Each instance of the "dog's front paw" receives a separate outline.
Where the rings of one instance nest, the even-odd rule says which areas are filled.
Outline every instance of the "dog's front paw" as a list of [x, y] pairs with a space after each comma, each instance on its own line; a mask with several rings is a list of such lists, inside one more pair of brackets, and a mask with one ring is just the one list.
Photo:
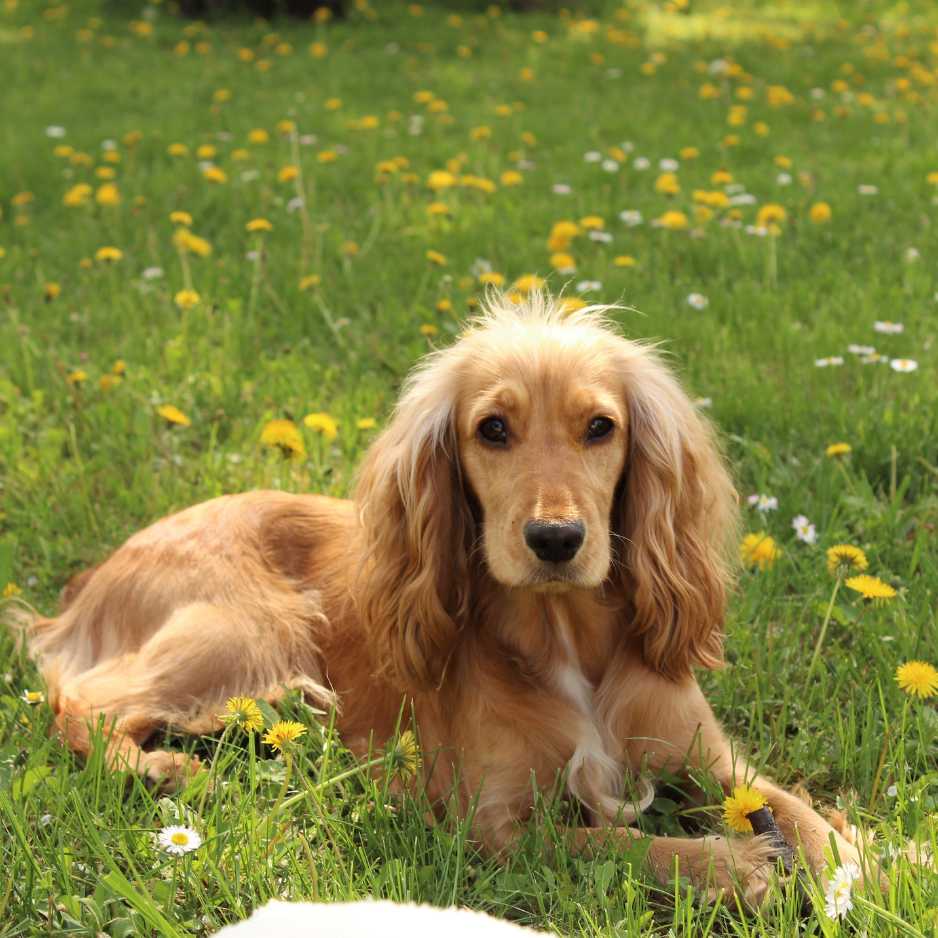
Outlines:
[[722, 894], [725, 899], [734, 895], [751, 908], [758, 908], [765, 902], [778, 878], [779, 872], [778, 859], [785, 853], [767, 834], [745, 840], [716, 837], [708, 838], [712, 859], [706, 883], [706, 891], [711, 900]]

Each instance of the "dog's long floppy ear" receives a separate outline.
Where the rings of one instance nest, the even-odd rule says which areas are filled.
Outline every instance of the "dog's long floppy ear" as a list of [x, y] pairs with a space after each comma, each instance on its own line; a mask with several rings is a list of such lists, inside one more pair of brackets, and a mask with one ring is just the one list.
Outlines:
[[468, 609], [473, 518], [461, 482], [456, 434], [453, 426], [456, 378], [446, 352], [440, 353], [409, 379], [388, 426], [369, 451], [360, 470], [356, 494], [361, 519], [364, 552], [362, 573], [355, 588], [359, 613], [369, 635], [377, 668], [402, 688], [413, 692], [438, 686]]
[[737, 542], [738, 500], [710, 424], [699, 414], [668, 369], [653, 351], [631, 345], [624, 364], [629, 422], [629, 449], [619, 504], [620, 572], [633, 627], [640, 637], [645, 662], [654, 670], [677, 681], [688, 676], [693, 666], [716, 667], [722, 663], [723, 622], [727, 590], [732, 579], [732, 558]]

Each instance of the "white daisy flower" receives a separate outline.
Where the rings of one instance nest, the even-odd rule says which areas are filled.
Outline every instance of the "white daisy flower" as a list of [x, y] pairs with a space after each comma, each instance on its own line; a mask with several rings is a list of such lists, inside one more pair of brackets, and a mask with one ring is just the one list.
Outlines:
[[826, 90], [820, 87], [816, 87], [811, 89], [810, 93], [812, 100], [821, 100], [825, 98], [826, 94]]
[[764, 512], [777, 510], [778, 506], [778, 501], [777, 497], [760, 494], [754, 494], [747, 497], [747, 502], [751, 507], [755, 507], [759, 512]]
[[852, 893], [853, 883], [860, 877], [860, 871], [856, 864], [851, 863], [839, 867], [835, 870], [827, 886], [825, 897], [825, 911], [830, 919], [842, 919], [853, 907]]
[[629, 227], [635, 227], [641, 225], [643, 222], [643, 217], [641, 212], [637, 210], [624, 210], [619, 213], [619, 217], [622, 222]]
[[726, 59], [718, 58], [709, 63], [708, 70], [711, 75], [721, 75], [726, 73], [729, 68], [729, 64]]
[[886, 334], [901, 334], [904, 330], [904, 326], [902, 323], [887, 321], [875, 321], [873, 327], [875, 332]]
[[112, 139], [105, 139], [100, 144], [102, 150], [108, 151], [112, 151], [117, 149], [117, 142]]
[[150, 280], [159, 279], [163, 276], [164, 272], [162, 268], [158, 266], [152, 266], [145, 268], [142, 272], [142, 278], [149, 281]]
[[919, 250], [914, 247], [910, 247], [905, 250], [904, 258], [907, 263], [913, 263], [919, 260], [921, 256]]
[[299, 136], [298, 141], [301, 146], [314, 146], [318, 141], [318, 137], [314, 134], [304, 134]]
[[251, 250], [245, 254], [245, 259], [253, 263], [257, 262], [261, 258], [261, 253], [256, 250]]
[[637, 157], [633, 162], [633, 168], [638, 171], [643, 171], [648, 169], [650, 165], [650, 160], [645, 157]]
[[620, 148], [626, 153], [630, 153], [634, 151], [635, 147], [634, 143], [630, 141], [624, 141], [620, 143]]
[[243, 171], [240, 175], [241, 181], [246, 183], [255, 181], [259, 178], [260, 174], [258, 170], [251, 169]]
[[862, 356], [870, 356], [875, 354], [875, 347], [851, 343], [853, 344], [848, 345], [848, 351], [852, 354]]
[[662, 158], [659, 162], [659, 169], [663, 172], [676, 172], [679, 168], [679, 162], [672, 158]]
[[729, 195], [733, 195], [745, 192], [745, 186], [741, 183], [729, 183], [724, 186], [724, 191]]
[[45, 128], [46, 136], [53, 139], [61, 139], [66, 135], [66, 131], [64, 127], [56, 125], [51, 125]]
[[157, 837], [159, 846], [172, 855], [179, 856], [197, 849], [202, 843], [202, 839], [198, 832], [186, 826], [175, 825], [162, 828]]
[[492, 272], [493, 266], [489, 259], [481, 258], [476, 258], [470, 268], [470, 272], [476, 279], [483, 274]]
[[609, 232], [601, 230], [593, 229], [588, 232], [589, 239], [595, 242], [606, 243], [611, 243], [613, 240], [613, 235]]
[[840, 356], [831, 356], [824, 358], [815, 359], [815, 366], [821, 368], [825, 367], [840, 366], [844, 364], [844, 359]]
[[560, 195], [569, 195], [572, 191], [571, 186], [565, 183], [557, 183], [552, 186], [552, 193]]
[[709, 301], [707, 297], [701, 293], [693, 292], [686, 297], [686, 303], [695, 309], [700, 310], [705, 308], [709, 305]]
[[602, 161], [602, 154], [598, 151], [592, 150], [594, 151], [589, 151], [584, 154], [584, 161], [590, 163], [596, 163]]
[[886, 795], [891, 798], [896, 798], [898, 794], [898, 789], [896, 784], [891, 784], [886, 791]]
[[869, 184], [860, 184], [858, 187], [858, 193], [865, 196], [870, 196], [878, 194], [879, 190], [877, 186]]
[[602, 164], [602, 168], [605, 172], [610, 173], [618, 172], [620, 167], [618, 162], [612, 158], [603, 160]]
[[909, 359], [898, 358], [890, 360], [890, 366], [895, 372], [907, 373], [914, 372], [918, 367], [917, 361]]
[[596, 292], [602, 289], [602, 283], [599, 281], [584, 280], [577, 283], [575, 288], [578, 293]]
[[43, 703], [45, 700], [45, 695], [40, 691], [35, 691], [25, 690], [19, 699], [23, 700], [26, 703], [32, 705], [37, 705]]
[[756, 204], [757, 200], [755, 196], [750, 193], [743, 193], [730, 197], [730, 204], [733, 206], [744, 206]]
[[792, 182], [792, 176], [788, 173], [782, 172], [777, 175], [776, 179], [776, 183], [780, 186], [789, 186]]
[[745, 233], [755, 237], [766, 237], [768, 233], [768, 229], [764, 226], [750, 225], [745, 225]]
[[306, 204], [303, 198], [299, 196], [291, 198], [286, 207], [288, 212], [292, 213], [301, 209]]
[[792, 526], [795, 531], [796, 539], [808, 544], [812, 544], [816, 543], [817, 537], [815, 525], [804, 515], [800, 515], [792, 519]]
[[422, 115], [414, 114], [409, 117], [408, 126], [408, 133], [413, 136], [418, 136], [422, 134], [424, 122], [424, 119]]
[[704, 409], [712, 407], [712, 397], [701, 397], [694, 399], [693, 403], [696, 407]]

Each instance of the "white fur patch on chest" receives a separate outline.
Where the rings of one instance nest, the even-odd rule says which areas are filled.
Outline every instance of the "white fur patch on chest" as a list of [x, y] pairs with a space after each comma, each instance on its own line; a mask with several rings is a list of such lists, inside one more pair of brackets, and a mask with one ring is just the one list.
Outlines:
[[650, 805], [654, 793], [649, 783], [645, 780], [640, 802], [636, 805], [622, 800], [622, 767], [610, 751], [608, 730], [601, 721], [594, 702], [594, 687], [583, 672], [567, 622], [558, 616], [556, 624], [561, 640], [563, 659], [554, 669], [553, 680], [557, 689], [572, 705], [577, 729], [575, 750], [568, 763], [567, 787], [570, 793], [596, 814], [610, 822], [629, 823]]

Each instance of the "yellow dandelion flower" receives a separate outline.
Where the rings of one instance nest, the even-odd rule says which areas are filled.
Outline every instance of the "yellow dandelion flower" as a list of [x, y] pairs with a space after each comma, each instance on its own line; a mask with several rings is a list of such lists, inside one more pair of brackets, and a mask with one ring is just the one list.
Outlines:
[[248, 132], [248, 141], [252, 144], [264, 144], [269, 142], [270, 136], [267, 130], [262, 128], [254, 128]]
[[356, 422], [357, 429], [362, 430], [368, 430], [376, 427], [376, 420], [371, 417], [366, 417], [364, 418], [359, 418]]
[[822, 224], [831, 220], [832, 212], [830, 205], [825, 202], [818, 202], [811, 205], [809, 212], [810, 221], [815, 224]]
[[677, 175], [673, 173], [663, 173], [656, 178], [655, 186], [655, 190], [661, 194], [672, 195], [679, 194], [681, 190]]
[[523, 293], [529, 293], [543, 288], [546, 281], [542, 278], [534, 274], [525, 274], [518, 278], [514, 284], [514, 290]]
[[335, 163], [338, 158], [338, 152], [334, 150], [325, 150], [317, 153], [317, 161], [321, 164]]
[[830, 444], [826, 449], [825, 452], [827, 456], [833, 458], [849, 454], [853, 450], [849, 443], [842, 442]]
[[[605, 226], [605, 221], [601, 216], [595, 215], [589, 215], [582, 218], [579, 223], [580, 227], [586, 230], [602, 230]], [[556, 224], [553, 229], [556, 233], [557, 226]]]
[[264, 721], [262, 713], [256, 701], [252, 697], [237, 696], [227, 699], [225, 710], [218, 718], [225, 724], [234, 724], [240, 726], [245, 732], [252, 733], [263, 729]]
[[330, 442], [334, 441], [338, 435], [338, 424], [327, 412], [316, 412], [305, 416], [303, 422], [305, 426], [320, 433]]
[[291, 420], [283, 419], [276, 419], [268, 422], [263, 428], [260, 439], [261, 445], [278, 448], [284, 456], [292, 458], [303, 458], [306, 454], [305, 446], [299, 430]]
[[2, 593], [2, 597], [5, 599], [9, 599], [21, 594], [22, 590], [15, 582], [9, 580], [4, 587]]
[[429, 338], [437, 335], [439, 331], [437, 325], [430, 323], [423, 323], [419, 328], [421, 335]]
[[554, 269], [560, 271], [571, 271], [576, 269], [576, 262], [572, 255], [561, 252], [556, 252], [550, 256], [549, 262]]
[[191, 426], [191, 421], [189, 417], [175, 406], [170, 404], [165, 404], [157, 408], [157, 413], [170, 424], [186, 427]]
[[282, 167], [278, 172], [278, 181], [283, 182], [289, 182], [298, 178], [300, 172], [299, 167], [293, 164], [289, 164]]
[[909, 695], [924, 699], [929, 698], [938, 694], [938, 669], [929, 663], [917, 660], [913, 660], [905, 663], [896, 669], [896, 680], [900, 688]]
[[11, 199], [11, 204], [15, 207], [23, 207], [33, 202], [35, 197], [33, 193], [29, 191], [23, 191], [15, 194]]
[[170, 221], [174, 224], [190, 227], [194, 223], [190, 213], [182, 210], [171, 211], [169, 217]]
[[515, 186], [520, 185], [523, 181], [523, 176], [518, 170], [506, 170], [500, 174], [500, 181], [503, 186]]
[[711, 174], [711, 184], [716, 186], [723, 185], [727, 185], [733, 183], [733, 177], [731, 173], [724, 169], [720, 169]]
[[436, 310], [441, 313], [447, 313], [452, 311], [453, 307], [452, 301], [448, 298], [442, 298], [436, 302]]
[[866, 599], [883, 602], [893, 599], [897, 594], [894, 588], [877, 577], [863, 574], [845, 580], [845, 586], [859, 593]]
[[208, 182], [216, 184], [225, 184], [228, 180], [227, 174], [221, 169], [215, 166], [209, 166], [204, 169], [202, 174], [204, 179]]
[[119, 261], [123, 258], [123, 252], [118, 248], [111, 246], [105, 246], [98, 249], [95, 254], [95, 259], [100, 262], [109, 263], [115, 263]]
[[92, 194], [93, 190], [91, 186], [85, 183], [79, 183], [67, 190], [62, 199], [63, 205], [70, 207], [75, 207], [86, 204], [89, 200]]
[[579, 297], [565, 297], [560, 300], [560, 307], [562, 312], [567, 315], [582, 309], [587, 305], [586, 301]]
[[488, 271], [480, 274], [478, 279], [480, 284], [500, 287], [504, 285], [506, 279], [504, 275], [498, 272]]
[[263, 738], [263, 742], [278, 750], [282, 751], [306, 733], [306, 728], [303, 724], [293, 721], [279, 721], [271, 726]]
[[757, 567], [763, 571], [770, 568], [781, 554], [781, 550], [777, 545], [773, 538], [764, 532], [746, 534], [740, 548], [741, 559], [745, 565]]
[[247, 223], [245, 227], [248, 232], [268, 232], [273, 230], [273, 227], [270, 221], [265, 218], [254, 218]]
[[438, 251], [430, 249], [425, 252], [426, 259], [436, 266], [446, 266], [448, 263], [446, 256]]
[[766, 800], [762, 794], [748, 785], [734, 787], [733, 794], [725, 799], [723, 805], [723, 815], [725, 823], [733, 830], [742, 833], [751, 833], [753, 828], [748, 816], [750, 814], [766, 805]]
[[74, 386], [79, 386], [85, 382], [86, 382], [88, 377], [87, 372], [81, 369], [77, 369], [68, 374], [67, 381]]
[[685, 213], [677, 210], [671, 210], [666, 212], [655, 220], [657, 225], [668, 230], [685, 230], [689, 225], [689, 221]]
[[100, 377], [98, 384], [101, 392], [108, 392], [120, 384], [123, 380], [121, 376], [113, 374], [105, 374]]
[[212, 252], [212, 246], [207, 240], [191, 232], [185, 228], [178, 228], [173, 237], [173, 242], [179, 250], [195, 254], [201, 257], [208, 257]]
[[61, 287], [59, 283], [55, 282], [49, 282], [44, 284], [43, 291], [44, 298], [48, 303], [54, 300], [61, 294]]
[[283, 119], [277, 122], [276, 127], [277, 132], [283, 135], [290, 135], [296, 131], [296, 124], [293, 120], [287, 119]]
[[354, 257], [359, 253], [360, 248], [356, 241], [348, 240], [342, 243], [340, 250], [342, 254], [348, 257]]
[[321, 277], [317, 274], [312, 274], [302, 277], [299, 282], [298, 287], [302, 292], [316, 286], [319, 286], [321, 282]]
[[696, 159], [700, 154], [699, 148], [692, 146], [686, 146], [679, 151], [679, 155], [682, 160], [689, 160]]
[[122, 376], [126, 373], [127, 369], [125, 361], [121, 359], [119, 359], [114, 362], [111, 369], [111, 373], [117, 376]]
[[401, 734], [393, 748], [389, 749], [386, 754], [390, 773], [406, 779], [413, 779], [420, 770], [422, 763], [418, 744], [413, 731], [408, 730]]
[[195, 291], [190, 289], [184, 289], [176, 293], [174, 297], [175, 304], [182, 310], [189, 310], [198, 304], [201, 299], [200, 295]]
[[868, 568], [868, 560], [863, 550], [852, 545], [843, 544], [833, 546], [827, 550], [827, 566], [830, 574], [853, 572], [860, 572]]
[[187, 155], [189, 151], [187, 146], [185, 144], [177, 142], [169, 145], [167, 148], [167, 152], [170, 156], [177, 157], [183, 157]]
[[782, 205], [775, 203], [768, 203], [760, 207], [757, 216], [756, 222], [759, 227], [765, 228], [782, 223], [787, 219], [787, 211]]
[[636, 266], [637, 261], [632, 255], [618, 255], [613, 260], [613, 264], [618, 267], [622, 267], [627, 268]]
[[437, 170], [430, 173], [427, 179], [426, 185], [433, 191], [438, 191], [450, 188], [456, 184], [456, 177], [450, 172], [443, 170]]
[[211, 160], [216, 156], [217, 150], [215, 146], [210, 144], [201, 144], [196, 151], [196, 157], [201, 160]]

